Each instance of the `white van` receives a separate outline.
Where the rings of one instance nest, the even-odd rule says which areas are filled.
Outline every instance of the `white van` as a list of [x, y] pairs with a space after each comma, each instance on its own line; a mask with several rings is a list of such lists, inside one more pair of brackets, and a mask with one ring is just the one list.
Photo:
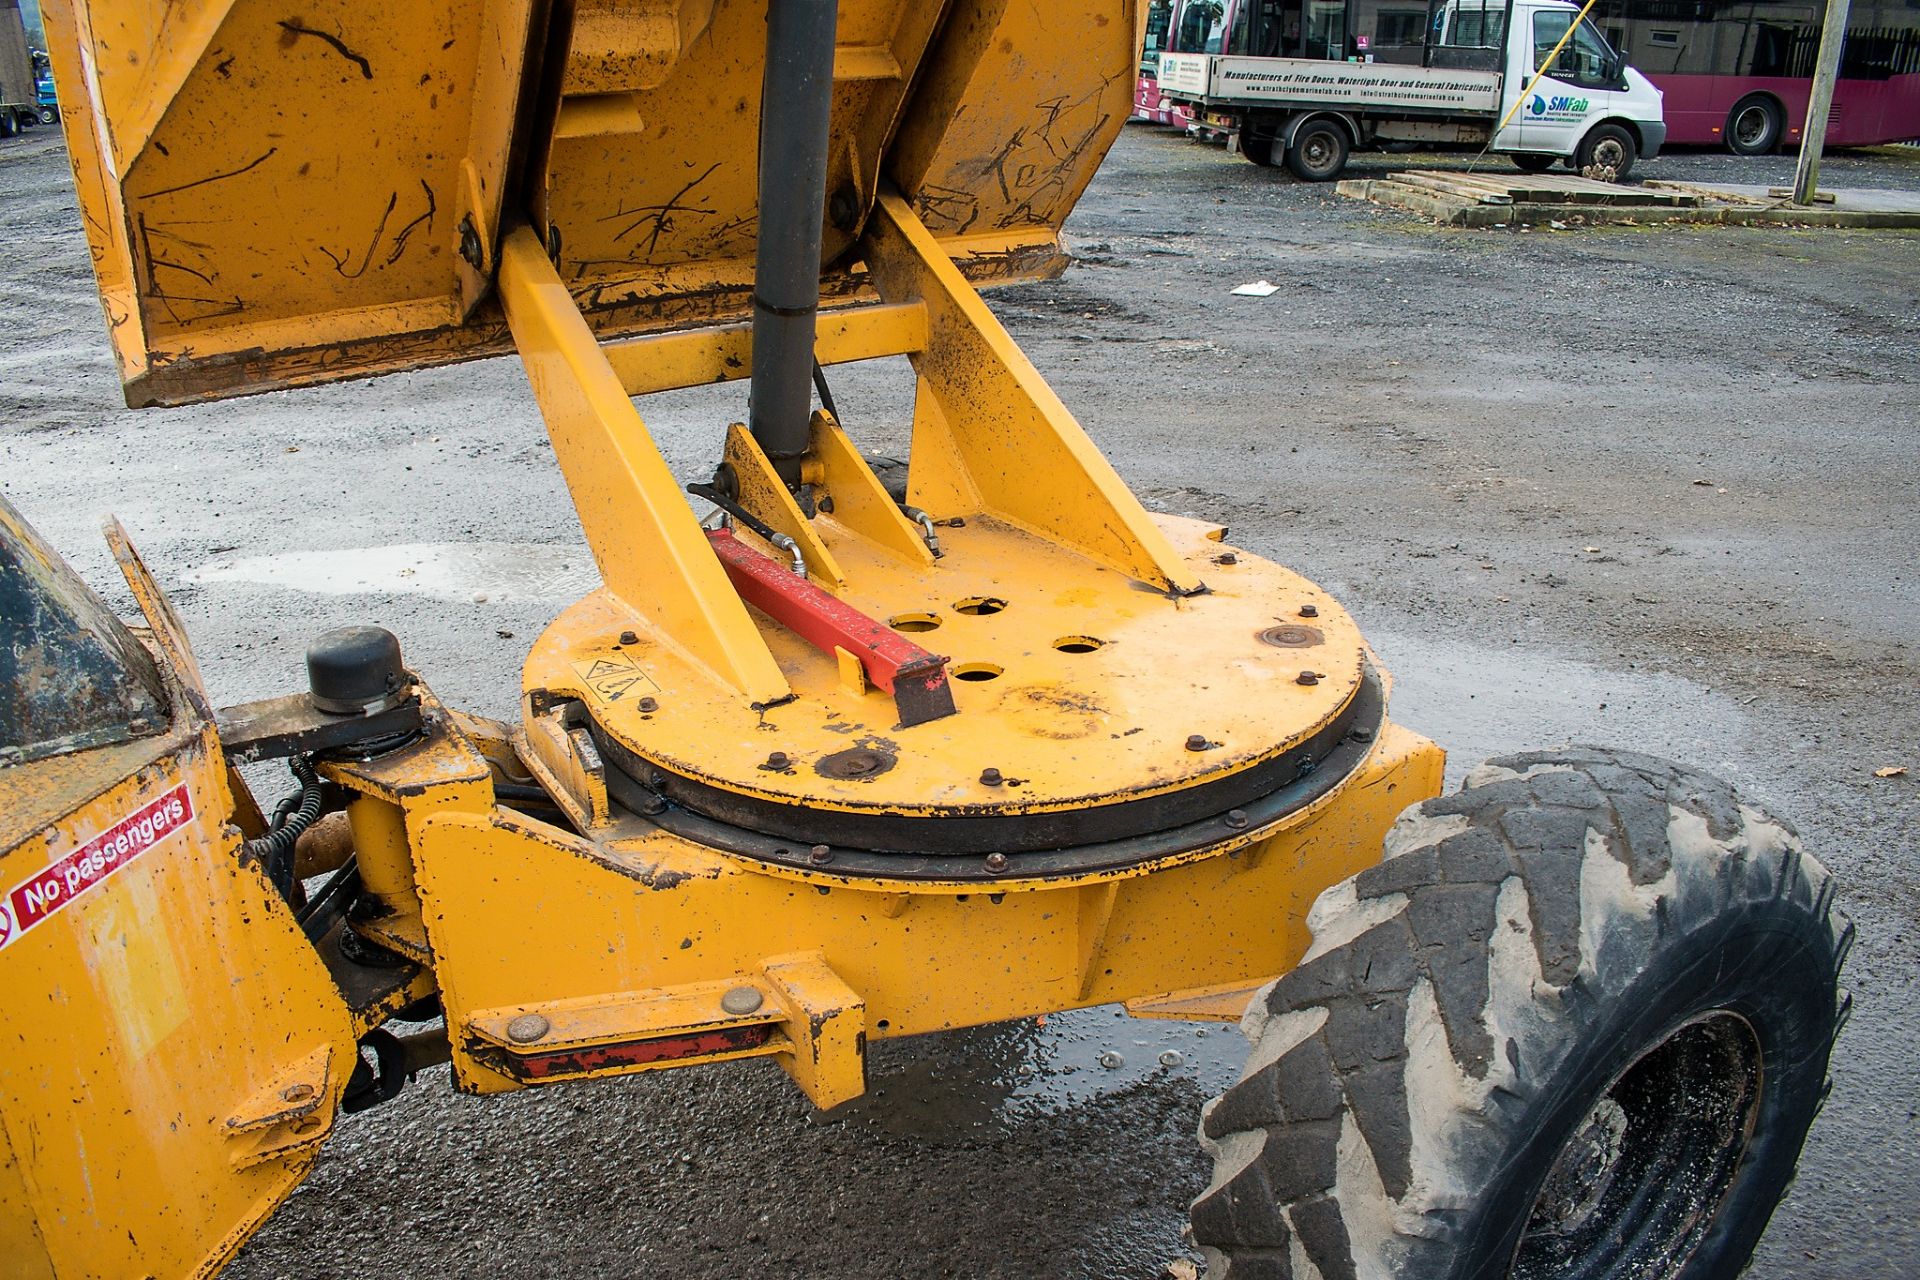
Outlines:
[[1159, 93], [1189, 105], [1201, 125], [1227, 133], [1231, 144], [1259, 165], [1283, 162], [1302, 180], [1327, 181], [1340, 174], [1352, 149], [1397, 141], [1436, 145], [1488, 146], [1535, 173], [1563, 159], [1576, 169], [1603, 168], [1623, 179], [1639, 159], [1655, 156], [1666, 138], [1661, 92], [1611, 48], [1589, 21], [1572, 27], [1580, 8], [1563, 0], [1428, 0], [1425, 6], [1384, 0], [1188, 0], [1178, 7], [1159, 67]]

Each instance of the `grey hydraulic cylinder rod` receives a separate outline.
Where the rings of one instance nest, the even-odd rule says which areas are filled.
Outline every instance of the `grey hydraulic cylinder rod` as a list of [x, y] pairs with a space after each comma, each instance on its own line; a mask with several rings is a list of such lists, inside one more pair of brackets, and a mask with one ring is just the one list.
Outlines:
[[763, 90], [759, 171], [759, 200], [749, 413], [749, 429], [786, 482], [795, 485], [808, 441], [836, 34], [837, 0], [770, 0]]

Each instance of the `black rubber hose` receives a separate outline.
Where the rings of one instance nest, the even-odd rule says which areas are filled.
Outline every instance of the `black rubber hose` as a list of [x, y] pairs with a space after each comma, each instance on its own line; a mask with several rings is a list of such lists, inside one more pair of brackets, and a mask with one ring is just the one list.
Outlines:
[[751, 513], [740, 504], [719, 491], [714, 485], [695, 483], [685, 486], [688, 492], [715, 505], [761, 537], [772, 543], [779, 532]]
[[320, 817], [323, 801], [322, 784], [312, 765], [306, 758], [297, 755], [290, 758], [290, 769], [302, 787], [290, 812], [284, 801], [268, 833], [246, 841], [242, 849], [246, 856], [259, 859], [265, 867], [270, 880], [288, 902], [293, 901], [295, 889], [295, 870], [294, 848], [299, 836]]

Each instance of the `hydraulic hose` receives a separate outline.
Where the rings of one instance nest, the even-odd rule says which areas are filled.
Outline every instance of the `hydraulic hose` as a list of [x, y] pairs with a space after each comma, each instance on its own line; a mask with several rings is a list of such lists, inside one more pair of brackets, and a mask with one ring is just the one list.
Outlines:
[[243, 854], [261, 861], [274, 887], [291, 903], [294, 899], [295, 888], [294, 865], [294, 848], [299, 836], [319, 818], [323, 803], [322, 784], [309, 759], [295, 754], [290, 760], [290, 768], [301, 790], [281, 805], [268, 831], [262, 836], [247, 840], [243, 846]]

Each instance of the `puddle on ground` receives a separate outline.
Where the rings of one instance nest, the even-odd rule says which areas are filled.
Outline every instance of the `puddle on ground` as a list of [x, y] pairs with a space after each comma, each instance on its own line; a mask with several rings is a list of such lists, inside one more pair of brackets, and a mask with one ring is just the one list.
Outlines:
[[[958, 1140], [984, 1129], [1013, 1127], [1043, 1114], [1091, 1104], [1156, 1080], [1187, 1079], [1211, 1096], [1234, 1082], [1244, 1064], [1248, 1046], [1234, 1025], [1128, 1019], [1116, 1005], [874, 1045], [867, 1095], [823, 1118], [827, 1122], [863, 1123], [936, 1142]], [[1731, 699], [1678, 676], [1613, 671], [1512, 646], [1481, 646], [1386, 631], [1369, 636], [1394, 677], [1394, 717], [1449, 749], [1448, 787], [1486, 757], [1578, 741], [1615, 744], [1680, 759], [1714, 771], [1732, 772], [1750, 730], [1744, 710]]]
[[413, 544], [296, 552], [218, 561], [184, 573], [184, 581], [196, 584], [233, 582], [277, 586], [326, 595], [425, 596], [447, 600], [480, 601], [549, 597], [563, 604], [601, 585], [597, 569], [585, 547], [571, 545], [481, 542], [448, 544]]

